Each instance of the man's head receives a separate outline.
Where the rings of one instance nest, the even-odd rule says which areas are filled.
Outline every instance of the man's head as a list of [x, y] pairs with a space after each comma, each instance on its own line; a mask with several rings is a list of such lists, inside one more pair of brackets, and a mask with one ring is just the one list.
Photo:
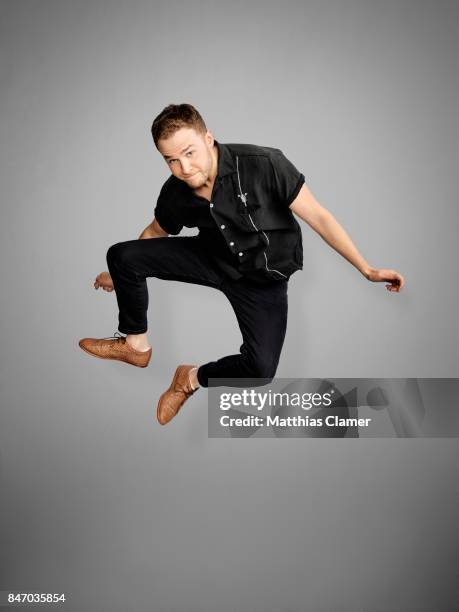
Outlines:
[[181, 104], [177, 105], [171, 104], [163, 109], [159, 115], [154, 119], [151, 130], [154, 142], [158, 150], [163, 156], [171, 171], [177, 178], [186, 182], [191, 188], [196, 189], [204, 185], [215, 170], [214, 139], [212, 134], [207, 128], [199, 112], [191, 104]]

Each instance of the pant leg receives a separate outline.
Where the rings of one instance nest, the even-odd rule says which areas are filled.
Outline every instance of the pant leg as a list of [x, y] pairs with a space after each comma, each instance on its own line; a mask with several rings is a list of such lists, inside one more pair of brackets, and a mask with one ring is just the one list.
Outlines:
[[[275, 375], [284, 341], [287, 327], [288, 301], [287, 293], [288, 281], [275, 281], [268, 285], [258, 286], [251, 283], [245, 279], [225, 281], [221, 288], [229, 300], [234, 310], [242, 335], [243, 341], [239, 354], [226, 356], [216, 361], [207, 363], [199, 367], [197, 374], [200, 385], [204, 387], [213, 386], [217, 383], [209, 383], [209, 379], [242, 378], [259, 379], [251, 382], [251, 386], [263, 385], [269, 383]], [[239, 386], [228, 381], [227, 386]]]
[[168, 280], [174, 280], [220, 288], [225, 278], [211, 260], [196, 238], [192, 237], [166, 237], [127, 241], [114, 244], [108, 249], [106, 258], [110, 274], [112, 278], [119, 308], [119, 331], [126, 334], [138, 334], [147, 332], [148, 290], [146, 280], [147, 276]]

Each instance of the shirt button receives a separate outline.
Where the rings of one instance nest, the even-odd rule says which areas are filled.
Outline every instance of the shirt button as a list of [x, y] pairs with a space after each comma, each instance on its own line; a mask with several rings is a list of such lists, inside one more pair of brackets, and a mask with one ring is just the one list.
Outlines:
[[244, 254], [241, 252], [240, 251], [238, 255], [241, 256]]
[[230, 244], [229, 242], [230, 246], [234, 246], [234, 242], [230, 242]]
[[225, 229], [226, 226], [223, 224], [219, 227], [221, 227], [221, 229]]
[[213, 208], [214, 205], [211, 201], [210, 206], [210, 208]]

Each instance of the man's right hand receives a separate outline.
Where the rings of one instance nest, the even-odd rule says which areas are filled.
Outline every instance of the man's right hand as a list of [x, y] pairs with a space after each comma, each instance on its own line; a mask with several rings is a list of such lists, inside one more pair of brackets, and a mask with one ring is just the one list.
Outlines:
[[114, 290], [113, 282], [109, 272], [104, 271], [97, 276], [94, 283], [94, 286], [96, 290], [101, 286], [105, 291], [110, 292]]

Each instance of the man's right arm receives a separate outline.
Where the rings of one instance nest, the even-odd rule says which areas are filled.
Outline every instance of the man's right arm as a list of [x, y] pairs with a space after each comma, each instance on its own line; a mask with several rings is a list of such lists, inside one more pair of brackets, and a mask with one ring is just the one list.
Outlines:
[[145, 228], [139, 237], [139, 239], [156, 238], [169, 236], [168, 232], [164, 231], [155, 218], [152, 223]]

